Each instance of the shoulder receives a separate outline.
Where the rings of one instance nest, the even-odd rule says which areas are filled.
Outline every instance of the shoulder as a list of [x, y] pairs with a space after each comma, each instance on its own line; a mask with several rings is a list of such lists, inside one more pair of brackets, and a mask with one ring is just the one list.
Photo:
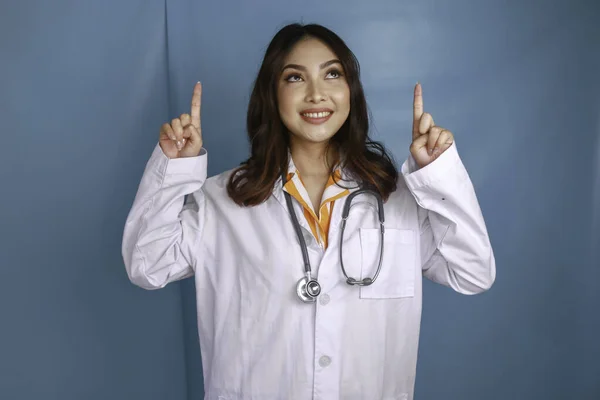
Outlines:
[[203, 186], [204, 192], [209, 195], [219, 195], [223, 193], [227, 194], [227, 186], [231, 175], [236, 171], [236, 167], [216, 175], [207, 178]]
[[413, 204], [415, 201], [414, 197], [407, 184], [403, 175], [399, 172], [396, 182], [396, 189], [390, 193], [387, 203], [396, 207], [405, 207]]

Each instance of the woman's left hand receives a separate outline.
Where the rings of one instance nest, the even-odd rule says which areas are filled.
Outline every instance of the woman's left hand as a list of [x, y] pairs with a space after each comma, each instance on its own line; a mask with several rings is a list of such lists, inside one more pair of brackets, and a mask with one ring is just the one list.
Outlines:
[[410, 147], [410, 151], [418, 166], [422, 168], [431, 163], [450, 147], [454, 140], [454, 136], [450, 131], [435, 125], [431, 114], [423, 112], [423, 101], [421, 84], [417, 83], [414, 92], [414, 101], [413, 106], [414, 112], [412, 134], [412, 142]]

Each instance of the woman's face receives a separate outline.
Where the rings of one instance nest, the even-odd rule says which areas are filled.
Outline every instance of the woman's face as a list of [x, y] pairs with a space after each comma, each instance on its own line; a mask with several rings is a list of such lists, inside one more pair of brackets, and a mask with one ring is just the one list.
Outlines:
[[284, 66], [278, 82], [277, 96], [279, 113], [283, 122], [292, 135], [291, 141], [307, 141], [313, 143], [327, 142], [341, 127], [347, 119], [350, 109], [350, 91], [342, 66], [337, 57], [324, 43], [317, 39], [309, 38], [297, 43], [284, 61]]

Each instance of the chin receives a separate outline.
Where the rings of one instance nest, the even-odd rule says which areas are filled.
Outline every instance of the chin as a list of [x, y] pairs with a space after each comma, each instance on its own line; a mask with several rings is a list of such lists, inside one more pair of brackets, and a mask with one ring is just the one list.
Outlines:
[[320, 143], [329, 141], [337, 132], [340, 128], [336, 129], [331, 127], [322, 126], [318, 127], [307, 127], [303, 126], [294, 132], [294, 136], [296, 136], [299, 140], [311, 142], [316, 143]]
[[318, 133], [310, 132], [303, 132], [299, 134], [294, 134], [297, 140], [314, 143], [322, 143], [327, 142], [333, 137], [335, 133], [329, 132]]

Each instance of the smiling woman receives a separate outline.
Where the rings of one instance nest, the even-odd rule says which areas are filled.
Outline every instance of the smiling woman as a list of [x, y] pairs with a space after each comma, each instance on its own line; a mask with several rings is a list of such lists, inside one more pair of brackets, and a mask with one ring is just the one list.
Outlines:
[[[325, 144], [341, 127], [346, 120], [350, 111], [350, 91], [340, 62], [333, 53], [324, 43], [317, 39], [310, 38], [303, 40], [297, 44], [286, 58], [286, 65], [283, 70], [282, 77], [279, 81], [277, 95], [280, 115], [285, 126], [291, 134], [290, 141], [293, 157], [297, 148], [303, 144]], [[301, 61], [308, 66], [296, 64]], [[320, 62], [324, 59], [330, 61]]]
[[495, 278], [495, 259], [474, 190], [449, 131], [434, 125], [432, 116], [424, 111], [422, 87], [414, 87], [411, 155], [398, 171], [382, 145], [369, 139], [367, 107], [359, 75], [359, 63], [341, 38], [323, 26], [292, 24], [278, 32], [269, 45], [251, 95], [246, 123], [252, 154], [239, 168], [207, 178], [208, 153], [203, 147], [200, 112], [202, 84], [194, 86], [190, 114], [184, 114], [161, 127], [159, 141], [147, 165], [125, 227], [122, 256], [131, 282], [148, 289], [161, 288], [171, 282], [195, 275], [198, 325], [207, 400], [280, 399], [413, 399], [422, 302], [422, 276], [467, 295], [489, 290]]
[[266, 51], [250, 100], [247, 121], [248, 136], [252, 146], [250, 158], [231, 176], [227, 192], [238, 205], [256, 205], [266, 200], [272, 192], [272, 188], [282, 171], [288, 169], [288, 150], [310, 195], [312, 205], [317, 212], [326, 183], [336, 165], [345, 170], [350, 177], [374, 187], [385, 200], [396, 187], [397, 169], [382, 144], [372, 141], [368, 136], [369, 123], [366, 102], [359, 75], [360, 67], [357, 59], [341, 38], [329, 29], [316, 24], [306, 25], [293, 24], [285, 27], [276, 34]]
[[[340, 129], [348, 117], [350, 110], [350, 97], [349, 88], [340, 62], [329, 48], [318, 39], [306, 38], [296, 44], [286, 59], [282, 77], [279, 81], [277, 94], [279, 113], [289, 135], [291, 155], [302, 177], [314, 210], [318, 214], [322, 195], [327, 181], [332, 172], [331, 167], [337, 160], [337, 148], [328, 146], [329, 141]], [[302, 61], [305, 65], [297, 64]]]

